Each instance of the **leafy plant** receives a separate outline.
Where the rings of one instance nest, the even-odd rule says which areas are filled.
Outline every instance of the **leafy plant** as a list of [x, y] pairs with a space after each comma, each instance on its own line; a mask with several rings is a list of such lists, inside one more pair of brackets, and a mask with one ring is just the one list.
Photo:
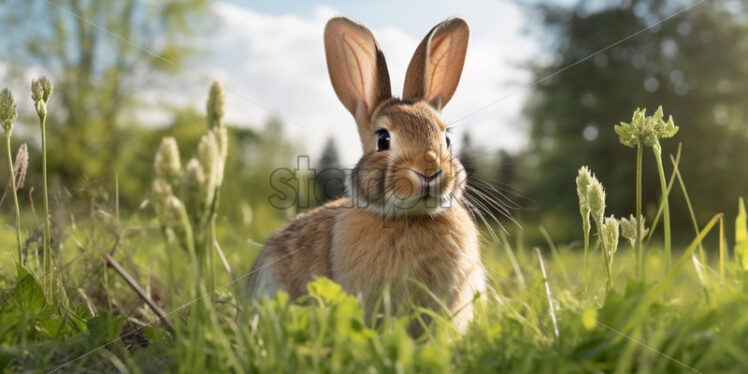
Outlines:
[[[659, 139], [672, 137], [680, 130], [673, 122], [671, 115], [666, 123], [662, 118], [664, 116], [661, 105], [652, 116], [646, 116], [646, 109], [636, 109], [630, 123], [621, 122], [621, 124], [615, 126], [615, 131], [621, 144], [637, 149], [636, 174], [636, 219], [640, 221], [642, 200], [642, 155], [643, 147], [652, 147], [658, 171], [664, 208], [664, 240], [666, 269], [670, 269], [671, 249], [671, 234], [667, 184], [662, 163], [662, 150]], [[643, 257], [641, 239], [641, 232], [642, 222], [638, 222], [636, 226], [637, 250], [637, 275], [641, 280], [644, 276]]]
[[739, 212], [736, 218], [735, 225], [735, 249], [734, 249], [736, 260], [740, 269], [745, 272], [748, 271], [748, 219], [746, 213], [745, 205], [742, 196], [739, 201]]
[[6, 88], [0, 92], [0, 122], [5, 132], [7, 154], [11, 185], [11, 192], [13, 197], [16, 221], [16, 227], [15, 227], [18, 250], [18, 261], [24, 264], [24, 260], [21, 245], [21, 234], [20, 211], [18, 201], [15, 175], [12, 158], [11, 143], [10, 141], [12, 128], [17, 116], [16, 103], [10, 91]]

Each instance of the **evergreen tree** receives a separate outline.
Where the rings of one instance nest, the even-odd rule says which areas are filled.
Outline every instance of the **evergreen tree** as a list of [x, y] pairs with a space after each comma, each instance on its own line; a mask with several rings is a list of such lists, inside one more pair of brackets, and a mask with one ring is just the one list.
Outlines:
[[317, 195], [317, 200], [312, 202], [320, 205], [343, 196], [345, 191], [345, 174], [341, 167], [338, 154], [337, 147], [332, 136], [327, 141], [321, 155], [320, 160], [316, 168], [315, 180]]
[[468, 185], [475, 180], [477, 171], [476, 168], [477, 166], [475, 160], [475, 149], [473, 148], [471, 136], [468, 132], [463, 133], [461, 148], [459, 155], [459, 160], [463, 166], [468, 176]]

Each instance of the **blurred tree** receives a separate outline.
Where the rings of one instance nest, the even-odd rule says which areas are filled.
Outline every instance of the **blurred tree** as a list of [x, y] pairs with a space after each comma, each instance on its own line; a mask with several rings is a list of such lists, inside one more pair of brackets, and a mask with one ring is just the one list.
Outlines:
[[471, 136], [468, 132], [465, 132], [462, 137], [461, 148], [459, 152], [459, 160], [462, 164], [468, 176], [468, 183], [471, 183], [477, 172], [476, 167], [477, 167], [475, 157], [476, 150], [473, 148]]
[[503, 149], [498, 152], [498, 161], [497, 180], [496, 185], [506, 187], [512, 186], [515, 182], [516, 174], [515, 165], [516, 161], [516, 157], [507, 152], [507, 151]]
[[[523, 156], [523, 166], [519, 169], [525, 191], [535, 198], [545, 226], [553, 229], [555, 237], [567, 239], [578, 236], [579, 224], [574, 220], [567, 219], [576, 209], [574, 177], [580, 165], [589, 165], [598, 175], [608, 190], [608, 210], [620, 216], [634, 211], [635, 151], [619, 144], [612, 125], [628, 120], [636, 107], [647, 107], [650, 113], [662, 104], [666, 114], [672, 114], [681, 130], [675, 139], [663, 140], [666, 174], [673, 168], [666, 155], [675, 152], [678, 142], [684, 143], [680, 167], [701, 222], [718, 211], [733, 213], [738, 196], [748, 191], [748, 168], [740, 166], [741, 160], [748, 160], [748, 113], [744, 104], [748, 102], [748, 28], [745, 2], [717, 0], [703, 3], [676, 15], [685, 5], [665, 0], [633, 0], [604, 3], [582, 1], [569, 8], [548, 0], [531, 9], [543, 19], [543, 37], [553, 35], [551, 48], [553, 58], [549, 64], [534, 67], [536, 85], [525, 109], [531, 125], [531, 145]], [[648, 150], [645, 156], [644, 198], [650, 212], [655, 208], [659, 198], [658, 182], [651, 154]], [[671, 198], [675, 227], [685, 234], [690, 234], [689, 218], [676, 182]]]
[[339, 159], [338, 152], [334, 139], [331, 136], [326, 143], [316, 168], [315, 180], [317, 195], [313, 204], [320, 205], [326, 202], [343, 196], [345, 189], [345, 173], [342, 169]]
[[8, 61], [16, 76], [27, 79], [29, 67], [39, 68], [52, 78], [55, 88], [49, 107], [50, 119], [47, 126], [49, 145], [49, 169], [66, 182], [77, 182], [84, 178], [109, 177], [122, 159], [124, 140], [130, 137], [131, 128], [125, 128], [125, 124], [137, 122], [135, 118], [124, 118], [125, 109], [146, 106], [145, 94], [161, 78], [180, 72], [182, 63], [194, 52], [194, 42], [187, 37], [199, 31], [200, 21], [208, 15], [209, 0], [169, 0], [161, 1], [123, 0], [115, 2], [104, 2], [92, 0], [18, 1], [5, 1], [0, 17], [3, 27], [2, 58]]

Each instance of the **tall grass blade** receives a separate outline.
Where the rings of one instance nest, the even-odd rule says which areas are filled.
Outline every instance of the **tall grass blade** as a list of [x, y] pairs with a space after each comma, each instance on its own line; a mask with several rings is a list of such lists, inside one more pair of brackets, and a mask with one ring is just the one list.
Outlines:
[[[698, 222], [688, 193], [684, 181], [680, 172], [676, 160], [671, 153], [670, 158], [673, 165], [673, 172], [677, 178], [689, 212], [695, 235], [698, 235], [699, 231], [698, 226]], [[709, 293], [707, 285], [707, 282], [702, 270], [702, 266], [706, 266], [706, 255], [701, 242], [698, 246], [699, 252], [698, 259], [695, 252], [692, 255], [692, 260], [701, 286], [704, 292], [707, 304], [709, 304]], [[679, 155], [683, 144], [679, 143], [678, 151]], [[720, 232], [720, 238], [722, 235]]]
[[553, 325], [554, 331], [554, 335], [559, 339], [559, 330], [556, 316], [554, 306], [554, 302], [552, 296], [546, 271], [542, 255], [540, 249], [536, 247], [535, 250], [538, 257], [540, 267], [543, 281], [545, 287], [548, 304], [549, 312]]
[[[629, 331], [635, 326], [639, 324], [645, 320], [647, 311], [652, 304], [663, 294], [666, 289], [673, 281], [682, 268], [689, 257], [696, 250], [698, 246], [709, 233], [724, 214], [718, 212], [707, 224], [684, 252], [680, 258], [668, 273], [662, 281], [645, 295], [635, 309], [622, 331]], [[617, 336], [612, 342], [620, 340], [622, 336]]]

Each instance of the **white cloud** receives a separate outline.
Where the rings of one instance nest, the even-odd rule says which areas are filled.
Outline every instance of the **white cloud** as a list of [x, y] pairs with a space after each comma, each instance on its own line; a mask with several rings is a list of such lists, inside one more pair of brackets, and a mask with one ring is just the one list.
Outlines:
[[[301, 142], [312, 155], [317, 155], [327, 136], [334, 135], [345, 163], [350, 166], [358, 159], [360, 152], [354, 121], [337, 99], [328, 78], [321, 35], [326, 21], [332, 16], [342, 13], [326, 6], [317, 6], [312, 14], [267, 14], [221, 1], [214, 5], [221, 27], [207, 40], [214, 54], [199, 71], [221, 81], [228, 90], [226, 101], [227, 118], [230, 122], [261, 124], [273, 113], [280, 114], [285, 121], [289, 135]], [[518, 6], [484, 0], [474, 0], [457, 3], [447, 2], [433, 5], [440, 13], [459, 14], [471, 24], [472, 35], [463, 75], [456, 95], [442, 113], [446, 121], [456, 120], [504, 97], [509, 97], [460, 121], [458, 131], [470, 131], [479, 146], [517, 148], [525, 141], [524, 132], [515, 126], [525, 94], [521, 93], [509, 96], [530, 80], [528, 73], [515, 65], [527, 59], [534, 52], [533, 47], [519, 32], [522, 18]], [[375, 21], [370, 26], [385, 54], [392, 79], [393, 93], [399, 96], [407, 65], [417, 44], [433, 24], [424, 27], [419, 35], [404, 31], [414, 26], [411, 22], [401, 26], [395, 23], [404, 15], [398, 14], [393, 21]], [[416, 17], [422, 23], [433, 17], [422, 10], [400, 9], [401, 13], [423, 12], [423, 17]], [[356, 18], [355, 10], [347, 10], [349, 16]], [[202, 94], [194, 102], [203, 102]]]

